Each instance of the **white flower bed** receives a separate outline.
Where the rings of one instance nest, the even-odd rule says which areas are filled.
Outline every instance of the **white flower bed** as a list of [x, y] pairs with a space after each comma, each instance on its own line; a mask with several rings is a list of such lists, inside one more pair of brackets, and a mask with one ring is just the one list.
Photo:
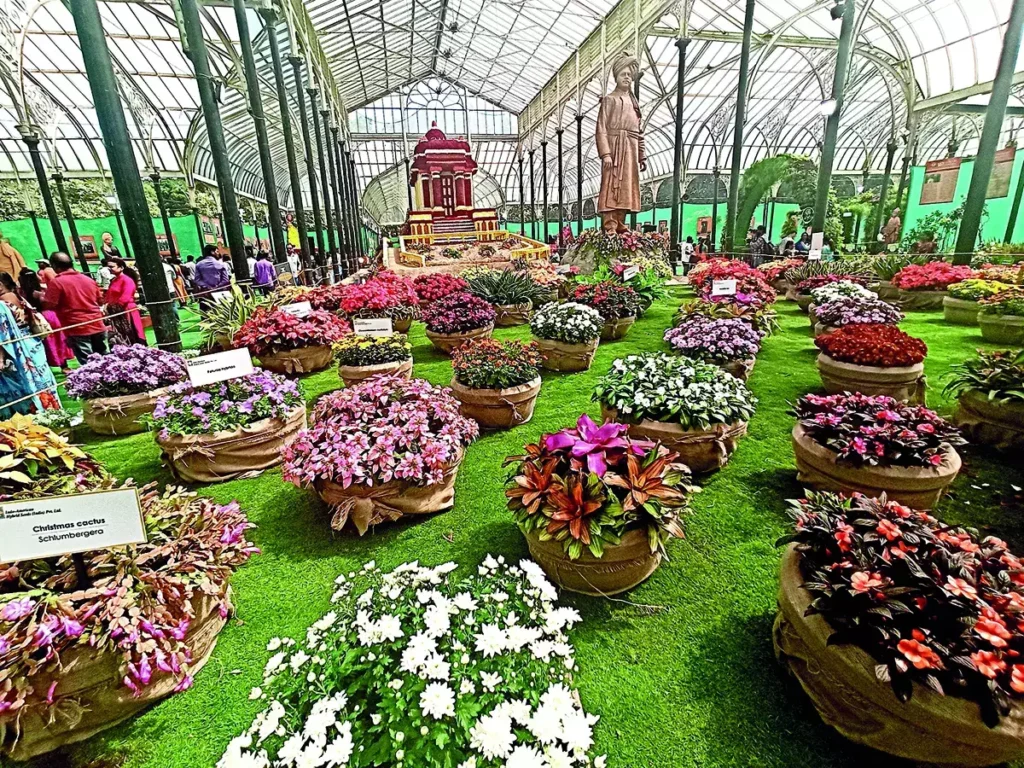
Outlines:
[[265, 666], [264, 683], [250, 697], [267, 703], [248, 730], [231, 741], [217, 768], [360, 768], [364, 766], [490, 768], [605, 768], [605, 756], [594, 758], [592, 728], [599, 717], [585, 713], [571, 681], [576, 662], [566, 631], [581, 619], [575, 610], [555, 606], [557, 594], [537, 564], [524, 560], [517, 566], [489, 556], [470, 579], [454, 579], [454, 562], [431, 569], [410, 562], [384, 574], [370, 562], [361, 573], [338, 577], [333, 610], [309, 627], [303, 642], [275, 638], [267, 648], [273, 655]]
[[867, 288], [854, 282], [844, 280], [824, 285], [811, 291], [812, 300], [816, 306], [821, 306], [831, 301], [843, 298], [877, 299], [877, 295]]
[[530, 323], [533, 334], [539, 338], [552, 340], [570, 344], [578, 344], [591, 342], [600, 337], [605, 320], [596, 309], [574, 302], [560, 303], [549, 303], [534, 313]]

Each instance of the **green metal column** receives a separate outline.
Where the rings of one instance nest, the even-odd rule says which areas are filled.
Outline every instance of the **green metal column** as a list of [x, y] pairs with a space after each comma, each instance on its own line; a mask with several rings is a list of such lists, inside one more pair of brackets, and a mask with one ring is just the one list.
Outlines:
[[356, 245], [359, 258], [365, 257], [367, 249], [363, 237], [363, 228], [356, 164], [353, 153], [350, 149], [346, 155], [346, 161], [350, 194], [352, 202], [353, 220], [353, 239]]
[[161, 176], [158, 170], [154, 170], [151, 174], [150, 177], [154, 187], [159, 212], [168, 244], [169, 257], [173, 258], [178, 255], [174, 243], [169, 217], [167, 211], [161, 183]]
[[535, 148], [529, 151], [530, 188], [531, 222], [531, 238], [535, 241], [537, 238], [536, 203], [536, 188], [534, 170], [534, 158]]
[[345, 225], [346, 257], [345, 277], [349, 276], [357, 270], [358, 254], [357, 243], [354, 235], [355, 231], [356, 211], [353, 205], [354, 196], [349, 175], [346, 171], [347, 167], [346, 159], [347, 157], [346, 142], [341, 138], [340, 129], [335, 135], [334, 147], [342, 198], [345, 204], [345, 212], [344, 221]]
[[1024, 26], [1024, 0], [1014, 0], [1003, 40], [1003, 46], [996, 76], [990, 96], [984, 126], [979, 143], [970, 185], [954, 253], [954, 264], [969, 264], [977, 243], [987, 191], [1005, 117], [1007, 103], [1013, 83], [1013, 77], [1021, 45], [1022, 30]]
[[24, 126], [19, 126], [23, 141], [28, 148], [39, 187], [54, 238], [57, 251], [68, 253], [68, 245], [53, 198], [39, 147], [40, 138], [31, 128]]
[[518, 158], [518, 178], [519, 188], [520, 210], [520, 229], [519, 234], [525, 237], [525, 206], [526, 204], [525, 195], [524, 167], [522, 153], [520, 150]]
[[886, 163], [880, 193], [880, 197], [876, 213], [876, 218], [878, 225], [876, 231], [868, 234], [877, 243], [877, 238], [887, 221], [886, 202], [891, 180], [891, 175], [894, 162], [894, 157], [898, 147], [897, 143], [894, 137], [888, 141], [886, 148]]
[[29, 209], [28, 213], [33, 225], [33, 228], [36, 236], [40, 251], [40, 257], [45, 260], [48, 256], [35, 210]]
[[[749, 67], [754, 15], [756, 0], [746, 0], [745, 16], [739, 74], [730, 179], [729, 196], [726, 219], [726, 228], [724, 241], [726, 254], [734, 251], [734, 234], [737, 224], [736, 220], [739, 198], [739, 188], [742, 165], [742, 160]], [[715, 233], [711, 239], [715, 239]]]
[[328, 143], [329, 161], [332, 165], [332, 170], [337, 180], [335, 185], [340, 206], [338, 210], [339, 248], [342, 254], [343, 276], [347, 276], [351, 271], [350, 266], [353, 250], [353, 244], [351, 240], [351, 214], [347, 185], [347, 175], [344, 171], [341, 160], [342, 154], [342, 142], [340, 138], [338, 126], [332, 126], [331, 134]]
[[340, 263], [344, 255], [345, 246], [344, 229], [344, 220], [341, 193], [339, 185], [340, 179], [339, 170], [336, 163], [336, 144], [332, 137], [337, 135], [337, 128], [330, 125], [330, 110], [324, 109], [321, 114], [324, 120], [325, 152], [333, 196], [335, 212], [335, 227], [337, 231], [337, 248], [335, 260], [335, 277], [336, 281], [341, 279]]
[[[114, 214], [120, 238], [125, 250], [125, 256], [128, 258], [133, 258], [130, 246], [130, 242], [126, 234], [123, 218], [119, 201], [114, 208]], [[116, 199], [116, 189], [115, 191], [115, 201]]]
[[676, 87], [673, 166], [671, 198], [670, 237], [670, 263], [674, 265], [681, 260], [681, 247], [680, 249], [682, 223], [680, 205], [680, 189], [682, 178], [683, 148], [683, 112], [685, 87], [686, 53], [689, 42], [688, 37], [675, 40], [678, 53], [677, 80]]
[[560, 126], [556, 131], [556, 138], [557, 162], [556, 166], [557, 174], [558, 223], [557, 238], [558, 247], [561, 252], [562, 248], [562, 234], [564, 223], [564, 195], [563, 172], [563, 130]]
[[242, 228], [233, 176], [214, 86], [214, 80], [210, 70], [207, 46], [204, 38], [196, 0], [178, 0], [183, 30], [183, 46], [193, 65], [200, 97], [203, 116], [207, 131], [224, 218], [223, 230], [230, 253], [235, 278], [240, 282], [250, 280], [250, 275], [244, 249], [244, 233]]
[[195, 223], [200, 253], [205, 244], [205, 237], [202, 226], [198, 209], [197, 207], [192, 207], [191, 212]]
[[270, 150], [268, 132], [248, 24], [247, 14], [244, 0], [233, 0], [234, 13], [238, 30], [248, 96], [249, 111], [253, 119], [264, 184], [268, 218], [269, 237], [273, 253], [273, 262], [280, 264], [286, 262], [285, 238], [281, 225], [282, 221], [276, 177], [273, 160]]
[[832, 92], [832, 99], [835, 105], [834, 112], [828, 117], [819, 165], [812, 233], [823, 233], [828, 212], [828, 201], [839, 128], [841, 120], [853, 44], [855, 15], [855, 0], [844, 0], [842, 20]]
[[721, 170], [717, 164], [713, 167], [713, 178], [714, 192], [712, 212], [712, 218], [711, 235], [709, 245], [709, 250], [712, 254], [718, 251], [718, 220], [719, 190]]
[[541, 166], [542, 206], [543, 210], [542, 217], [542, 233], [541, 242], [547, 243], [548, 237], [548, 185], [547, 162], [547, 148], [548, 142], [544, 139], [541, 143]]
[[[320, 267], [313, 282], [318, 283], [323, 279], [323, 267], [325, 263], [325, 247], [322, 228], [322, 221], [319, 200], [318, 184], [313, 156], [313, 147], [309, 132], [309, 126], [305, 103], [305, 89], [303, 84], [302, 59], [293, 52], [289, 59], [293, 69], [294, 83], [299, 111], [300, 124], [303, 141], [308, 184], [313, 212], [313, 224], [318, 252], [315, 262]], [[304, 242], [308, 240], [308, 230], [301, 233], [301, 237]]]
[[281, 131], [283, 135], [289, 175], [289, 180], [297, 229], [301, 233], [299, 246], [300, 260], [304, 262], [308, 256], [306, 232], [308, 232], [294, 139], [291, 126], [291, 117], [283, 73], [282, 60], [277, 33], [278, 15], [273, 9], [266, 9], [261, 12], [264, 18], [271, 55], [280, 114]]
[[[583, 196], [583, 164], [582, 141], [582, 126], [584, 118], [582, 114], [577, 114], [575, 117], [577, 127], [576, 136], [577, 178], [577, 237], [583, 232], [583, 221], [584, 217], [583, 212], [584, 203]], [[521, 171], [522, 161], [520, 157], [520, 177], [522, 176]]]
[[58, 170], [51, 176], [56, 186], [59, 198], [69, 230], [74, 248], [79, 260], [82, 271], [86, 274], [90, 274], [90, 268], [83, 250], [76, 223], [68, 200], [66, 194], [63, 182], [64, 178], [62, 172]]
[[76, 0], [71, 6], [91, 93], [118, 200], [124, 208], [144, 294], [147, 298], [157, 342], [164, 348], [176, 351], [181, 349], [177, 315], [174, 309], [157, 246], [155, 233], [126, 121], [96, 0]]
[[325, 160], [323, 138], [320, 131], [320, 124], [319, 111], [317, 106], [318, 98], [318, 89], [310, 86], [307, 90], [310, 100], [310, 109], [312, 120], [312, 126], [319, 167], [319, 177], [321, 181], [322, 203], [328, 248], [328, 254], [332, 260], [336, 249], [331, 208], [331, 194]]

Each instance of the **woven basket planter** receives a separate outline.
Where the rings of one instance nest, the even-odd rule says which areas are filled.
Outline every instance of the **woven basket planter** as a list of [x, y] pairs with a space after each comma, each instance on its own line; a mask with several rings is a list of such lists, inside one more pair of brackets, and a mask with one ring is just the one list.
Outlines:
[[410, 316], [409, 318], [406, 318], [392, 321], [392, 327], [394, 332], [397, 333], [407, 334], [411, 328], [413, 320]]
[[660, 553], [652, 553], [645, 532], [640, 530], [630, 530], [623, 535], [619, 545], [606, 545], [601, 559], [596, 558], [585, 548], [578, 560], [571, 560], [564, 550], [561, 543], [556, 541], [542, 541], [536, 532], [524, 533], [531, 555], [553, 582], [563, 589], [592, 596], [609, 596], [624, 592], [640, 584], [656, 571], [661, 561]]
[[986, 394], [978, 391], [969, 391], [960, 396], [953, 420], [963, 434], [970, 442], [988, 445], [1001, 450], [1024, 450], [1024, 403], [1008, 401], [989, 400]]
[[686, 464], [694, 474], [704, 474], [716, 471], [725, 466], [737, 446], [738, 439], [747, 433], [747, 422], [742, 422], [726, 425], [718, 425], [708, 430], [684, 429], [681, 425], [644, 419], [639, 421], [621, 417], [617, 410], [601, 404], [602, 419], [627, 424], [630, 436], [634, 438], [662, 442], [665, 447], [679, 455], [679, 461]]
[[983, 313], [979, 313], [977, 320], [984, 340], [996, 344], [1019, 346], [1024, 344], [1024, 316], [998, 315]]
[[151, 414], [156, 406], [158, 398], [168, 393], [169, 388], [163, 388], [140, 394], [88, 399], [84, 401], [82, 413], [84, 424], [96, 434], [121, 436], [142, 433], [148, 428], [137, 420], [141, 416]]
[[948, 323], [969, 326], [974, 326], [978, 325], [978, 315], [980, 307], [978, 301], [970, 301], [954, 298], [947, 295], [943, 300], [943, 306], [944, 320]]
[[746, 381], [751, 373], [756, 363], [756, 358], [741, 360], [717, 364], [724, 370], [734, 377], [742, 381]]
[[812, 326], [813, 326], [818, 322], [817, 318], [816, 307], [818, 306], [813, 303], [808, 306], [807, 311], [808, 317]]
[[196, 483], [223, 482], [251, 472], [262, 471], [281, 464], [281, 449], [294, 438], [298, 431], [306, 427], [306, 410], [304, 405], [295, 408], [283, 419], [263, 419], [245, 427], [215, 432], [207, 435], [170, 435], [163, 437], [156, 432], [156, 441], [175, 476], [184, 481]]
[[823, 721], [854, 742], [923, 765], [962, 766], [986, 766], [1015, 761], [1024, 755], [1024, 714], [1017, 704], [996, 728], [988, 728], [981, 719], [977, 703], [951, 695], [942, 696], [919, 683], [914, 683], [912, 697], [905, 703], [899, 701], [888, 684], [879, 682], [874, 674], [875, 659], [855, 644], [827, 644], [833, 629], [820, 614], [807, 615], [813, 597], [803, 586], [799, 554], [794, 544], [789, 546], [782, 557], [777, 614], [772, 632], [776, 658], [785, 665], [807, 693]]
[[449, 464], [440, 483], [427, 486], [418, 486], [400, 480], [369, 486], [355, 483], [347, 488], [331, 480], [317, 479], [314, 488], [321, 499], [329, 506], [331, 513], [331, 529], [341, 531], [350, 525], [362, 536], [371, 528], [382, 523], [393, 522], [407, 516], [419, 516], [447, 511], [454, 505], [454, 485], [464, 454], [460, 451], [455, 461]]
[[602, 329], [600, 337], [601, 341], [612, 341], [621, 339], [625, 337], [630, 329], [634, 324], [636, 320], [635, 316], [611, 320], [606, 320]]
[[948, 291], [927, 291], [923, 290], [909, 291], [900, 289], [898, 303], [902, 310], [921, 311], [931, 311], [942, 310], [944, 300], [948, 295]]
[[792, 288], [792, 284], [785, 278], [779, 278], [770, 283], [780, 299], [789, 299], [789, 295], [788, 295]]
[[600, 339], [595, 339], [591, 342], [579, 344], [570, 344], [548, 339], [533, 337], [532, 341], [536, 342], [543, 358], [541, 365], [548, 370], [562, 372], [578, 372], [588, 370], [591, 365]]
[[406, 379], [411, 379], [413, 367], [413, 359], [409, 359], [373, 365], [355, 366], [345, 366], [339, 365], [338, 370], [339, 376], [347, 387], [353, 387], [371, 377], [381, 375], [399, 375]]
[[878, 283], [877, 292], [879, 298], [890, 303], [898, 301], [900, 297], [900, 290], [894, 286], [888, 281], [882, 281]]
[[441, 352], [448, 355], [464, 343], [473, 339], [491, 337], [495, 325], [489, 323], [487, 326], [469, 331], [459, 333], [447, 334], [436, 333], [427, 328], [425, 334], [435, 348]]
[[795, 294], [794, 299], [802, 311], [807, 311], [809, 307], [813, 302], [813, 297], [809, 294]]
[[300, 375], [323, 370], [330, 366], [333, 358], [333, 351], [331, 345], [318, 345], [303, 348], [278, 352], [265, 355], [259, 357], [260, 366], [267, 370], [284, 375]]
[[793, 431], [792, 436], [799, 482], [812, 489], [841, 492], [847, 494], [858, 492], [875, 498], [885, 493], [889, 499], [916, 509], [932, 509], [956, 477], [961, 467], [960, 455], [950, 446], [946, 447], [941, 465], [934, 467], [916, 467], [848, 466], [837, 463], [836, 454], [814, 441], [798, 422]]
[[475, 389], [464, 386], [454, 376], [450, 385], [454, 396], [460, 403], [460, 412], [464, 417], [474, 419], [482, 429], [506, 429], [527, 423], [532, 419], [537, 398], [541, 388], [542, 380], [538, 375], [534, 380], [518, 386], [502, 389]]
[[821, 352], [816, 362], [825, 389], [829, 394], [858, 393], [871, 396], [886, 395], [899, 401], [924, 405], [926, 388], [923, 363], [904, 367], [881, 367], [857, 365], [836, 360]]
[[814, 325], [814, 333], [815, 337], [833, 332], [839, 329], [835, 326], [825, 325], [817, 321]]
[[532, 306], [532, 301], [527, 303], [514, 305], [493, 305], [497, 315], [493, 324], [497, 327], [513, 327], [523, 325], [529, 322]]
[[[125, 674], [120, 653], [80, 645], [62, 654], [62, 669], [50, 677], [38, 676], [31, 681], [35, 692], [22, 710], [0, 716], [0, 730], [3, 734], [0, 753], [16, 761], [23, 761], [89, 738], [135, 715], [155, 703], [171, 695], [178, 682], [174, 676], [156, 672], [151, 684], [142, 689], [137, 698], [121, 683]], [[221, 599], [201, 594], [191, 600], [195, 618], [190, 623], [186, 640], [193, 653], [188, 672], [194, 675], [205, 665], [213, 651], [219, 633], [227, 623], [227, 618], [221, 616], [218, 605], [231, 597], [229, 592]], [[47, 706], [45, 700], [51, 681], [58, 681], [56, 702], [53, 707]], [[61, 713], [51, 721], [51, 713]]]

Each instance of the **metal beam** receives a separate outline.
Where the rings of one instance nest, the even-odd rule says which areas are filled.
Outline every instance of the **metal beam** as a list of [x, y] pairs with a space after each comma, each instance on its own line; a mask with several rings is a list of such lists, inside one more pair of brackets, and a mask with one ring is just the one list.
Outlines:
[[[995, 84], [994, 80], [953, 91], [917, 102], [914, 106], [914, 111], [919, 112], [931, 110], [960, 102], [970, 98], [991, 93]], [[1011, 81], [1012, 86], [1024, 84], [1024, 71], [1013, 73]]]

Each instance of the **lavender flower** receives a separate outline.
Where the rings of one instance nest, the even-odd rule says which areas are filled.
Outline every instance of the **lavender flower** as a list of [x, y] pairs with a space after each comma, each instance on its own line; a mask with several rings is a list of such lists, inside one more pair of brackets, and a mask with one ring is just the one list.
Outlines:
[[79, 399], [88, 399], [139, 394], [168, 386], [183, 381], [187, 378], [187, 368], [183, 357], [177, 354], [139, 345], [115, 346], [108, 355], [93, 354], [85, 365], [73, 371], [67, 376], [66, 385], [69, 396]]
[[663, 338], [674, 350], [690, 358], [715, 363], [723, 363], [754, 358], [759, 351], [762, 333], [754, 329], [747, 322], [736, 319], [713, 319], [696, 316], [677, 327], [667, 330]]
[[870, 298], [842, 297], [816, 307], [815, 312], [818, 322], [826, 326], [839, 327], [857, 324], [873, 324], [896, 325], [905, 317], [896, 307], [875, 297]]

